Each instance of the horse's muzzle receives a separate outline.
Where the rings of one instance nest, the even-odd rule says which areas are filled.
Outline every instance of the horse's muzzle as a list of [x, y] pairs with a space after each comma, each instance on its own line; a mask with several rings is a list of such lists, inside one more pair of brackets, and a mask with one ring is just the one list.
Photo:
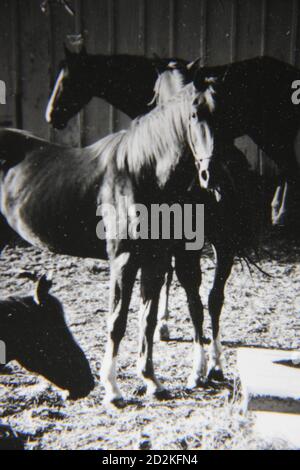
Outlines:
[[211, 185], [210, 182], [211, 178], [210, 177], [210, 173], [208, 169], [204, 169], [206, 170], [200, 170], [198, 173], [200, 186], [204, 189], [211, 189]]

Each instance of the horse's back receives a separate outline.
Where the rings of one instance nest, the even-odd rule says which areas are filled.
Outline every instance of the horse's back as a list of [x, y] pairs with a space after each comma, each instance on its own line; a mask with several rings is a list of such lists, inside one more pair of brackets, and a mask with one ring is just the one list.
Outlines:
[[34, 136], [28, 132], [16, 129], [5, 129], [0, 129], [0, 159], [1, 167], [7, 170], [13, 166], [23, 161], [27, 154], [31, 151], [42, 146], [46, 146], [48, 144], [47, 141]]
[[46, 247], [53, 251], [80, 256], [106, 256], [101, 243], [96, 236], [96, 226], [98, 221], [96, 214], [98, 193], [103, 176], [103, 166], [100, 158], [90, 149], [75, 149], [62, 146], [37, 138], [23, 131], [2, 130], [0, 136], [0, 147], [2, 151], [1, 180], [0, 178], [1, 210], [3, 217], [12, 229], [28, 242], [40, 248]]

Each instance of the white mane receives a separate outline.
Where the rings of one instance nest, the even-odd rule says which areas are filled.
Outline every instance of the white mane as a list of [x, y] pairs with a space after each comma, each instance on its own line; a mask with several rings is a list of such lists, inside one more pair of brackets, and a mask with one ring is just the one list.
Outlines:
[[159, 106], [165, 103], [178, 93], [184, 88], [184, 78], [180, 71], [176, 69], [171, 69], [173, 70], [168, 70], [159, 75], [154, 87], [154, 96], [150, 104], [157, 103], [155, 104]]
[[112, 158], [114, 160], [119, 170], [128, 169], [129, 173], [138, 176], [143, 168], [147, 167], [155, 169], [157, 177], [163, 185], [167, 180], [171, 171], [176, 165], [184, 150], [187, 144], [187, 129], [189, 121], [193, 108], [193, 101], [200, 94], [195, 91], [193, 84], [189, 84], [182, 89], [178, 94], [164, 105], [159, 106], [145, 116], [135, 119], [128, 130], [119, 132], [104, 138], [89, 147], [95, 154], [95, 156], [99, 156], [105, 167]]

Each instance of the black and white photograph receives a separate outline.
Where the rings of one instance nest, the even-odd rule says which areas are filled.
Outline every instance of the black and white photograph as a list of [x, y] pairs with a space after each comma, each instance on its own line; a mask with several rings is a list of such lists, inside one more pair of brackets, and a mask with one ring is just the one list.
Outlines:
[[300, 450], [300, 0], [0, 0], [0, 451], [97, 451], [98, 464], [114, 465], [200, 464], [202, 450]]

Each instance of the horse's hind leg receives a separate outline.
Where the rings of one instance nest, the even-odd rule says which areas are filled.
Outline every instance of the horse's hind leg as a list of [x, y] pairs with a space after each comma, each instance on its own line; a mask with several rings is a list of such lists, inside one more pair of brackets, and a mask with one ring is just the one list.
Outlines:
[[161, 256], [157, 262], [158, 256], [154, 257], [149, 256], [142, 264], [141, 275], [141, 293], [142, 301], [140, 311], [140, 328], [139, 351], [139, 355], [137, 367], [137, 371], [144, 383], [147, 393], [162, 398], [166, 395], [166, 391], [155, 376], [153, 364], [153, 339], [157, 321], [157, 315], [159, 299], [159, 295], [164, 281], [164, 276], [168, 267], [168, 263], [167, 259], [163, 260]]
[[208, 304], [212, 325], [212, 335], [213, 335], [210, 355], [208, 379], [220, 380], [220, 381], [224, 379], [222, 368], [221, 357], [222, 352], [221, 347], [219, 325], [220, 316], [224, 301], [224, 289], [233, 265], [234, 256], [228, 246], [216, 246], [215, 248], [216, 266], [215, 275], [212, 289], [209, 295], [209, 300]]
[[171, 264], [171, 259], [170, 262], [170, 266], [168, 270], [165, 274], [164, 283], [161, 290], [159, 299], [158, 314], [158, 323], [156, 331], [157, 338], [163, 341], [168, 341], [170, 337], [169, 330], [167, 322], [169, 318], [168, 302], [169, 298], [169, 291], [173, 276], [173, 268]]
[[116, 363], [117, 355], [120, 343], [125, 333], [129, 306], [133, 287], [138, 267], [136, 261], [130, 253], [122, 253], [111, 262], [110, 301], [108, 323], [108, 335], [105, 354], [101, 371], [101, 376], [105, 390], [105, 402], [114, 402], [123, 399], [116, 383]]
[[1, 213], [0, 215], [0, 254], [11, 239], [14, 233], [10, 226], [8, 224], [5, 218]]
[[186, 292], [190, 315], [193, 323], [194, 331], [193, 344], [194, 342], [193, 363], [193, 368], [188, 380], [188, 388], [194, 388], [203, 385], [206, 379], [206, 362], [205, 353], [203, 345], [203, 321], [204, 317], [203, 312], [203, 307], [199, 292], [202, 277], [200, 265], [200, 255], [196, 252], [191, 252], [183, 251], [176, 254], [175, 261], [175, 267], [177, 276], [179, 281]]

